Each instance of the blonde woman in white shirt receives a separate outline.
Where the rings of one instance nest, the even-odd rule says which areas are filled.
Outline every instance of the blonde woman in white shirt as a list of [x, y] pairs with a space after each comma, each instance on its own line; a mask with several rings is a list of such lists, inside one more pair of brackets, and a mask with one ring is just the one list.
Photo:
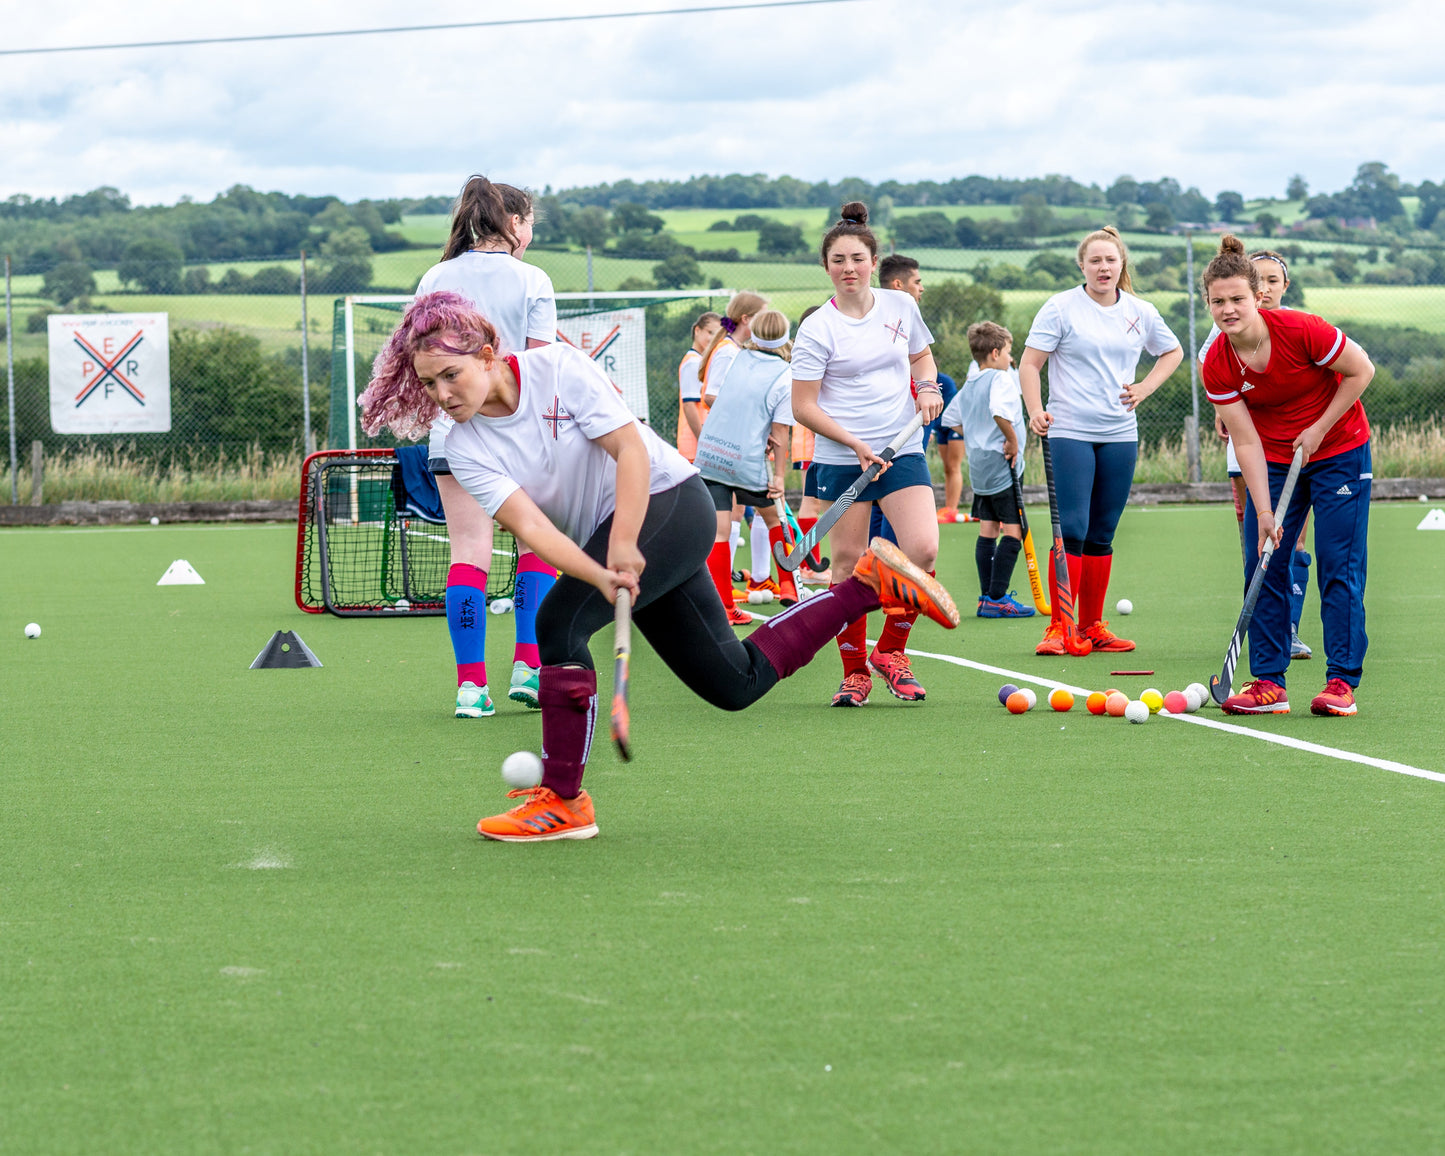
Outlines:
[[[1085, 236], [1075, 255], [1084, 279], [1080, 286], [1049, 298], [1034, 319], [1018, 369], [1022, 391], [1034, 433], [1050, 439], [1061, 525], [1081, 637], [1100, 652], [1133, 651], [1135, 643], [1112, 634], [1102, 616], [1111, 569], [1114, 534], [1130, 493], [1138, 449], [1137, 406], [1157, 389], [1183, 360], [1183, 351], [1154, 306], [1131, 294], [1127, 250], [1116, 229], [1108, 227]], [[1066, 654], [1053, 558], [1050, 553], [1050, 590], [1054, 614], [1035, 652], [1041, 655]], [[1158, 359], [1145, 378], [1135, 381], [1138, 360], [1146, 350]], [[1042, 399], [1041, 371], [1049, 366], [1049, 401], [1046, 409]]]

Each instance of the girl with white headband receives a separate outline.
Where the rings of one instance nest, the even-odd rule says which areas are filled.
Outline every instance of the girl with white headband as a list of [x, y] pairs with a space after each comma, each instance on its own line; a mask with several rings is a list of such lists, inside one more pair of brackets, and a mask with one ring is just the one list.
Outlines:
[[[736, 608], [729, 563], [729, 539], [732, 510], [739, 504], [755, 508], [766, 526], [769, 547], [784, 540], [784, 531], [776, 512], [775, 499], [781, 498], [790, 457], [792, 414], [791, 340], [787, 318], [778, 310], [768, 310], [753, 316], [749, 333], [739, 343], [739, 350], [727, 369], [698, 441], [695, 462], [717, 509], [717, 539], [708, 560], [708, 569], [734, 625], [751, 624], [752, 618]], [[779, 585], [784, 606], [798, 601], [798, 595], [793, 575], [780, 569]]]

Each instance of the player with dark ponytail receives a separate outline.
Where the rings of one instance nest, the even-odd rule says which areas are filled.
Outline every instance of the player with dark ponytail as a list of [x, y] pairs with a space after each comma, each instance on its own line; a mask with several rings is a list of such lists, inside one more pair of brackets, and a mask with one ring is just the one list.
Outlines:
[[[823, 237], [820, 256], [836, 291], [832, 299], [800, 324], [792, 353], [794, 419], [816, 432], [813, 463], [819, 500], [825, 504], [839, 497], [857, 478], [860, 470], [882, 461], [879, 455], [919, 412], [927, 423], [944, 408], [928, 332], [913, 296], [906, 292], [870, 287], [878, 262], [878, 241], [868, 226], [868, 208], [858, 201], [844, 205], [839, 219]], [[938, 524], [931, 478], [923, 454], [921, 432], [916, 432], [836, 523], [830, 534], [835, 573], [847, 575], [866, 547], [874, 502], [881, 507], [904, 554], [923, 571], [931, 573], [938, 551]], [[866, 618], [855, 619], [838, 637], [845, 675], [832, 705], [843, 707], [864, 706], [872, 690], [870, 668], [884, 679], [891, 693], [906, 701], [922, 701], [926, 692], [913, 675], [904, 649], [916, 615], [890, 614], [871, 654], [866, 651]]]
[[[1325, 688], [1310, 704], [1314, 715], [1353, 715], [1367, 644], [1363, 601], [1372, 470], [1369, 425], [1360, 398], [1375, 372], [1367, 353], [1323, 318], [1292, 309], [1261, 309], [1259, 270], [1238, 238], [1227, 234], [1201, 277], [1206, 304], [1222, 335], [1210, 348], [1202, 368], [1206, 394], [1226, 426], [1248, 489], [1245, 516], [1246, 573], [1252, 572], [1267, 539], [1296, 541], [1306, 516], [1313, 509], [1315, 556], [1327, 666]], [[1221, 705], [1231, 714], [1289, 713], [1285, 676], [1290, 660], [1289, 566], [1267, 568], [1249, 631], [1251, 682]], [[1305, 459], [1282, 526], [1276, 522], [1275, 507], [1296, 450], [1303, 449]]]
[[[423, 274], [416, 295], [452, 290], [467, 299], [497, 327], [502, 347], [515, 353], [556, 341], [556, 308], [553, 287], [545, 272], [520, 260], [532, 238], [534, 213], [529, 193], [475, 174], [466, 183], [454, 207], [451, 231], [440, 263]], [[430, 427], [429, 458], [446, 514], [452, 556], [447, 585], [447, 617], [457, 668], [456, 718], [486, 717], [494, 713], [485, 671], [486, 585], [492, 559], [493, 526], [490, 518], [451, 475], [444, 446], [454, 423], [441, 413]], [[508, 697], [536, 709], [540, 663], [536, 632], [536, 610], [556, 580], [556, 571], [519, 541], [514, 611], [516, 641]]]

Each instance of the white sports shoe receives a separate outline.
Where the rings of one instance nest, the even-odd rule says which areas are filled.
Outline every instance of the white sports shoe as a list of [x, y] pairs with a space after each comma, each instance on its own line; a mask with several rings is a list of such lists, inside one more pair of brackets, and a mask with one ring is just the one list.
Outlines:
[[521, 660], [515, 660], [512, 672], [508, 696], [510, 700], [522, 703], [531, 709], [540, 709], [539, 695], [540, 685], [540, 669], [531, 667]]
[[495, 714], [495, 707], [489, 695], [487, 685], [479, 687], [472, 682], [468, 681], [461, 684], [457, 689], [455, 718], [478, 718], [489, 717]]

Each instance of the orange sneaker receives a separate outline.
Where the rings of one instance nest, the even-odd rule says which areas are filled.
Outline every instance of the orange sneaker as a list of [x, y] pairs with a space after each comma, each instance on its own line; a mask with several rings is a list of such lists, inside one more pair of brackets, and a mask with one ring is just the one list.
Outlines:
[[878, 591], [881, 606], [886, 614], [920, 612], [949, 630], [958, 626], [959, 612], [952, 598], [938, 581], [907, 559], [899, 547], [881, 538], [874, 538], [854, 568], [853, 575]]
[[751, 615], [738, 609], [735, 605], [734, 607], [727, 608], [727, 619], [730, 624], [736, 626], [748, 626], [753, 625], [755, 621]]
[[818, 585], [827, 586], [831, 584], [832, 580], [831, 568], [821, 571], [814, 571], [805, 565], [798, 568], [796, 580], [808, 586]]
[[845, 676], [838, 692], [834, 695], [831, 705], [835, 707], [860, 707], [866, 704], [871, 693], [872, 679], [867, 673], [855, 672]]
[[749, 578], [746, 585], [748, 593], [759, 592], [765, 592], [771, 595], [773, 600], [779, 600], [782, 592], [778, 582], [770, 576], [761, 582]]
[[1096, 652], [1128, 652], [1136, 649], [1136, 644], [1132, 641], [1118, 637], [1108, 630], [1108, 622], [1097, 621], [1081, 631], [1083, 637], [1087, 638], [1092, 645], [1092, 650]]
[[1327, 682], [1323, 691], [1311, 701], [1311, 714], [1322, 716], [1351, 716], [1358, 713], [1352, 687], [1342, 679], [1332, 678]]
[[1267, 679], [1256, 679], [1246, 685], [1239, 694], [1229, 696], [1220, 706], [1225, 714], [1288, 714], [1290, 710], [1285, 688]]
[[483, 819], [478, 824], [479, 835], [498, 841], [536, 842], [569, 839], [584, 839], [596, 836], [598, 832], [593, 805], [585, 789], [569, 804], [546, 786], [511, 790], [508, 798], [524, 797], [527, 801], [501, 814]]
[[890, 694], [903, 701], [923, 701], [926, 697], [926, 691], [913, 675], [908, 657], [902, 652], [881, 652], [875, 649], [868, 659], [869, 666], [884, 680]]
[[779, 601], [785, 608], [796, 604], [800, 600], [794, 574], [781, 569], [777, 583], [780, 589]]
[[1041, 641], [1036, 647], [1035, 654], [1042, 656], [1059, 656], [1070, 655], [1083, 657], [1092, 652], [1093, 646], [1088, 636], [1081, 632], [1076, 631], [1074, 648], [1071, 652], [1064, 626], [1051, 620]]

